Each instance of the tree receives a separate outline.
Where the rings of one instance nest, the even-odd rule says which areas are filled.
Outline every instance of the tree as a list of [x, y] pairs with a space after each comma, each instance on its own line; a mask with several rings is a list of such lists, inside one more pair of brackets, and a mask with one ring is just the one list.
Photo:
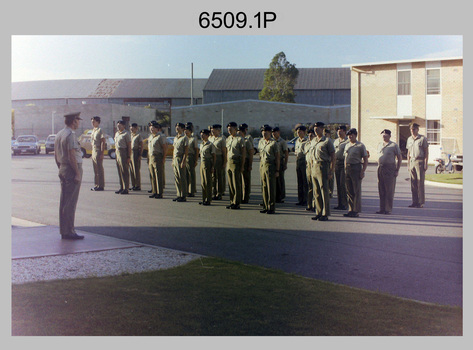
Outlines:
[[280, 52], [274, 56], [269, 66], [264, 75], [264, 86], [262, 90], [259, 94], [259, 99], [262, 100], [282, 102], [291, 103], [295, 103], [295, 98], [294, 87], [296, 83], [299, 72], [295, 65], [287, 61], [284, 52]]

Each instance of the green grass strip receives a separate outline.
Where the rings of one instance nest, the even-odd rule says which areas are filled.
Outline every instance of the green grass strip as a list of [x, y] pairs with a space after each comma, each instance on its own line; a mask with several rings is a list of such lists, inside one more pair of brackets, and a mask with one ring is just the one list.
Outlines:
[[451, 174], [429, 174], [425, 176], [425, 179], [429, 181], [439, 182], [443, 183], [452, 184], [463, 184], [463, 173], [455, 173]]
[[212, 258], [202, 258], [182, 266], [166, 270], [110, 277], [80, 279], [31, 283], [12, 286], [12, 336], [36, 335], [57, 336], [61, 335], [114, 336], [171, 336], [186, 335], [231, 336], [286, 335], [370, 336], [462, 335], [462, 308], [435, 305], [405, 300], [387, 295], [338, 285], [254, 266]]

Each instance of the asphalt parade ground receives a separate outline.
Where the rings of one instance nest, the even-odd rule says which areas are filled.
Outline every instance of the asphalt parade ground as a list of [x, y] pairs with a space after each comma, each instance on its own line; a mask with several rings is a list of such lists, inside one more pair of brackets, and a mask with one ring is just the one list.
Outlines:
[[[34, 156], [17, 156], [11, 158], [11, 215], [15, 222], [12, 228], [12, 259], [63, 254], [73, 254], [80, 251], [116, 249], [143, 244], [206, 256], [213, 256], [281, 270], [299, 275], [430, 303], [463, 306], [463, 189], [426, 185], [426, 204], [424, 208], [408, 208], [411, 196], [406, 165], [402, 167], [397, 180], [393, 212], [389, 215], [376, 214], [379, 203], [375, 164], [369, 164], [362, 186], [362, 211], [359, 218], [343, 217], [344, 211], [333, 210], [328, 222], [311, 221], [314, 214], [295, 204], [297, 200], [295, 157], [291, 154], [286, 174], [286, 197], [284, 203], [277, 204], [275, 215], [260, 214], [261, 191], [259, 181], [259, 160], [256, 154], [252, 175], [252, 194], [249, 204], [243, 204], [240, 210], [228, 210], [228, 190], [222, 201], [214, 201], [208, 208], [197, 204], [201, 201], [200, 175], [197, 175], [197, 195], [182, 203], [172, 201], [176, 196], [170, 158], [166, 161], [166, 185], [163, 199], [148, 199], [150, 184], [146, 162], [142, 161], [142, 191], [123, 195], [113, 193], [118, 189], [118, 178], [115, 160], [104, 159], [105, 175], [105, 192], [93, 192], [93, 173], [91, 159], [83, 159], [83, 178], [76, 215], [76, 229], [87, 236], [82, 242], [62, 242], [58, 233], [58, 209], [60, 186], [53, 154]], [[330, 206], [337, 206], [336, 190]]]

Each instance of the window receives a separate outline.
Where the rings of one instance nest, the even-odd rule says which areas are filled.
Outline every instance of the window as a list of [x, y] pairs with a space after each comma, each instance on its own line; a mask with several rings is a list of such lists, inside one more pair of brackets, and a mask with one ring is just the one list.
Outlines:
[[428, 69], [426, 72], [426, 79], [427, 79], [426, 83], [427, 89], [427, 93], [428, 95], [435, 94], [440, 94], [440, 69]]
[[398, 71], [398, 95], [410, 95], [411, 93], [411, 76], [410, 71]]
[[440, 143], [440, 120], [427, 120], [427, 137], [429, 144], [435, 145], [439, 145]]

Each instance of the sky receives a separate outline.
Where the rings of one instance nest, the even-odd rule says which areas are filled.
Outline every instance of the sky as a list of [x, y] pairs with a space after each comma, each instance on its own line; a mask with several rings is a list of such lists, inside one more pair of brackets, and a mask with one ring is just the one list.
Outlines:
[[11, 35], [11, 82], [23, 81], [69, 79], [100, 79], [191, 78], [191, 63], [193, 63], [193, 78], [208, 78], [213, 69], [238, 68], [267, 68], [274, 55], [282, 51], [286, 54], [287, 60], [300, 68], [341, 67], [346, 64], [416, 59], [421, 58], [438, 58], [463, 56], [463, 35], [458, 35]]

